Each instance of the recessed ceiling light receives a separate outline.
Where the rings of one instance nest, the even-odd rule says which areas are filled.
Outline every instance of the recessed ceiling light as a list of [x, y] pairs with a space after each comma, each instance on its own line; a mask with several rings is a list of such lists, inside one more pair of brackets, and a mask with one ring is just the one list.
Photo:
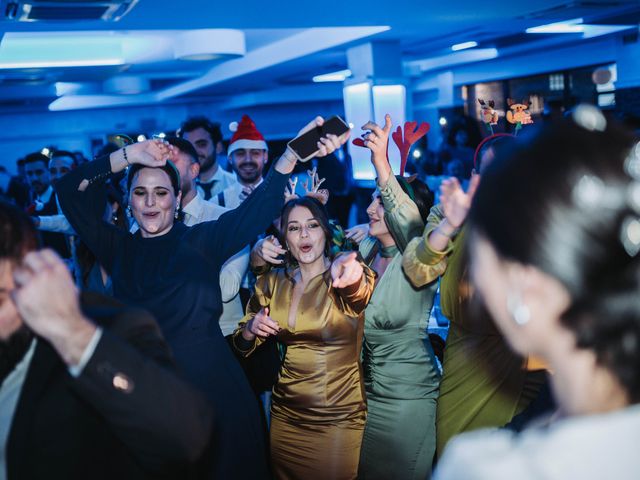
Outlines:
[[478, 43], [474, 41], [467, 41], [469, 42], [465, 42], [453, 45], [451, 48], [452, 51], [456, 51], [463, 50], [476, 47], [478, 46]]
[[320, 75], [317, 75], [312, 78], [312, 81], [316, 83], [327, 82], [343, 82], [346, 78], [350, 77], [352, 73], [350, 69], [347, 69]]
[[584, 23], [582, 17], [561, 22], [556, 22], [552, 23], [529, 28], [525, 29], [525, 33], [536, 34], [571, 33], [581, 33], [585, 31], [585, 26], [580, 24]]

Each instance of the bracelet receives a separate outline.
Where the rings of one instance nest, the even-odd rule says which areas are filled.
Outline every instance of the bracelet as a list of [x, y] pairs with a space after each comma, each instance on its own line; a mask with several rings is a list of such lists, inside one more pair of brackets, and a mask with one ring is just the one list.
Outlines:
[[123, 147], [122, 152], [123, 150], [123, 155], [124, 159], [128, 166], [130, 166], [130, 161], [129, 163], [127, 154], [126, 150], [126, 147]]

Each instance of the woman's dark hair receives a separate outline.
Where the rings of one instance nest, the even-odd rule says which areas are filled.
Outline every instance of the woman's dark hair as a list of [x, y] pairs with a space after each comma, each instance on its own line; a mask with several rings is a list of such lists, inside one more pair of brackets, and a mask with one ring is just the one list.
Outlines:
[[640, 165], [640, 148], [630, 134], [610, 124], [604, 131], [590, 131], [566, 118], [517, 139], [508, 152], [501, 152], [487, 168], [475, 197], [469, 218], [471, 232], [489, 241], [502, 258], [538, 268], [560, 281], [571, 295], [571, 305], [561, 318], [563, 325], [575, 334], [578, 347], [594, 351], [600, 364], [616, 376], [627, 391], [632, 402], [640, 402], [640, 257], [625, 249], [625, 222], [640, 219], [640, 205], [632, 205], [630, 194], [639, 183], [628, 172], [635, 151], [635, 169]]
[[410, 182], [403, 177], [396, 175], [396, 177], [402, 189], [414, 202], [418, 208], [421, 217], [424, 223], [426, 224], [427, 219], [434, 202], [434, 195], [433, 193], [426, 184], [417, 178], [415, 178]]
[[[288, 201], [284, 206], [281, 212], [280, 237], [280, 241], [283, 246], [286, 246], [286, 238], [288, 221], [292, 210], [296, 207], [302, 207], [307, 208], [315, 219], [319, 222], [325, 236], [325, 247], [324, 252], [327, 257], [331, 258], [331, 249], [333, 233], [325, 206], [321, 202], [316, 199], [311, 197], [305, 196], [293, 199]], [[285, 256], [285, 264], [289, 266], [296, 264], [289, 251]]]
[[131, 186], [136, 174], [141, 170], [145, 168], [157, 168], [163, 170], [168, 176], [172, 185], [176, 197], [180, 191], [181, 180], [179, 172], [171, 160], [167, 160], [165, 165], [157, 167], [150, 167], [137, 163], [130, 166], [127, 175], [127, 191], [131, 191]]

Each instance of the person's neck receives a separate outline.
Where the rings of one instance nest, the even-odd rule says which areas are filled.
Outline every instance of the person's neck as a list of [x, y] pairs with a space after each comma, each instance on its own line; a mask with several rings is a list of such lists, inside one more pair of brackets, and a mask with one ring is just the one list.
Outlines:
[[568, 332], [563, 332], [555, 335], [554, 343], [559, 344], [558, 348], [552, 348], [548, 360], [553, 373], [551, 377], [554, 392], [563, 413], [570, 416], [606, 413], [624, 408], [629, 405], [628, 395], [616, 377], [606, 368], [598, 364], [595, 353], [591, 350], [576, 348], [574, 336]]
[[183, 192], [182, 200], [181, 201], [181, 206], [183, 210], [197, 195], [197, 191], [196, 186], [192, 184], [191, 189], [186, 193]]
[[243, 180], [238, 176], [237, 175], [238, 183], [244, 187], [248, 187], [253, 189], [256, 186], [262, 181], [262, 176], [261, 176], [256, 180], [253, 182], [247, 182]]
[[153, 238], [162, 236], [170, 232], [173, 227], [173, 222], [172, 224], [163, 230], [159, 232], [152, 233], [145, 230], [140, 227], [140, 233], [142, 238]]
[[390, 247], [396, 246], [396, 245], [395, 241], [390, 233], [386, 233], [375, 237], [380, 243], [381, 246], [385, 248]]
[[36, 198], [39, 199], [41, 199], [47, 196], [48, 194], [50, 197], [49, 193], [52, 189], [53, 187], [50, 185], [40, 193], [38, 194], [36, 194]]
[[323, 255], [316, 260], [312, 263], [308, 264], [299, 264], [300, 277], [303, 284], [306, 284], [312, 279], [319, 275], [324, 273], [330, 265], [330, 261]]
[[201, 171], [199, 176], [200, 182], [205, 183], [209, 182], [214, 176], [217, 173], [219, 166], [217, 162], [218, 161], [214, 161], [212, 165], [209, 169], [205, 171]]

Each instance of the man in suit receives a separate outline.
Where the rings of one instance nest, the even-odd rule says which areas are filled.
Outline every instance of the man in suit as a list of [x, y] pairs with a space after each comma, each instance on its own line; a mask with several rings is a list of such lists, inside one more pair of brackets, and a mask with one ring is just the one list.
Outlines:
[[97, 296], [80, 298], [64, 263], [52, 250], [37, 251], [37, 234], [29, 218], [15, 207], [5, 203], [0, 203], [0, 386], [0, 479], [107, 479], [188, 478], [195, 473], [192, 463], [201, 458], [210, 438], [212, 423], [212, 412], [206, 400], [172, 372], [172, 357], [153, 319], [143, 311], [125, 308], [114, 300]]
[[[33, 202], [27, 209], [28, 213], [33, 216], [41, 217], [56, 216], [62, 213], [57, 201], [57, 197], [52, 186], [51, 176], [48, 165], [49, 163], [49, 157], [39, 152], [27, 155], [24, 160], [25, 174], [31, 191]], [[70, 245], [66, 236], [61, 233], [44, 232], [41, 234], [44, 246], [54, 249], [58, 254], [64, 258], [71, 258], [71, 252]]]

